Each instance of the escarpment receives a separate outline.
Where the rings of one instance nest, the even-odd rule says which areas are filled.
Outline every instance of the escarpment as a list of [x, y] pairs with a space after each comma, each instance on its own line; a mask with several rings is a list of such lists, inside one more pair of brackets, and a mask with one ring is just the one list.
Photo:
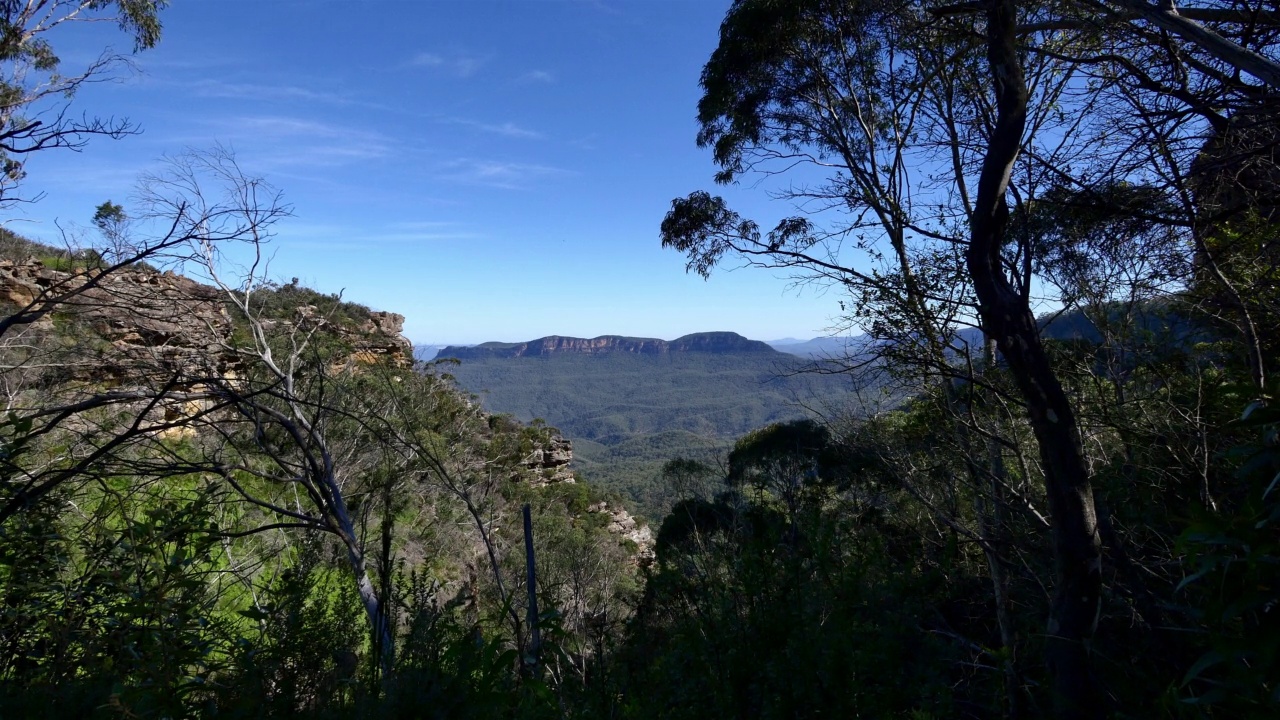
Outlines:
[[436, 358], [455, 358], [461, 360], [494, 358], [541, 357], [560, 354], [588, 355], [610, 353], [626, 353], [644, 355], [659, 355], [684, 352], [727, 353], [755, 353], [780, 354], [763, 342], [750, 340], [733, 332], [706, 332], [687, 335], [671, 341], [651, 338], [642, 338], [608, 335], [589, 339], [558, 336], [550, 336], [526, 342], [514, 343], [491, 342], [473, 346], [448, 346], [439, 351]]
[[[176, 273], [139, 265], [106, 273], [91, 267], [60, 269], [32, 256], [26, 260], [0, 259], [0, 300], [5, 314], [34, 311], [29, 322], [13, 328], [8, 335], [38, 336], [42, 356], [57, 352], [64, 357], [58, 363], [62, 379], [113, 384], [147, 379], [152, 381], [234, 373], [241, 363], [241, 349], [252, 340], [243, 331], [244, 321], [229, 309], [227, 292]], [[262, 325], [274, 329], [285, 323], [332, 337], [345, 349], [347, 364], [370, 365], [378, 362], [403, 369], [412, 366], [412, 343], [401, 334], [404, 316], [336, 302], [319, 293], [291, 286], [269, 287], [261, 290]], [[332, 308], [318, 307], [327, 298]]]
[[161, 272], [145, 267], [120, 269], [107, 275], [96, 269], [56, 270], [35, 257], [24, 261], [0, 260], [0, 299], [6, 304], [5, 312], [34, 311], [33, 322], [12, 328], [6, 340], [13, 341], [20, 335], [39, 345], [41, 357], [59, 356], [57, 365], [63, 379], [114, 384], [133, 380], [232, 372], [239, 363], [228, 346], [233, 324], [218, 290], [172, 272]]

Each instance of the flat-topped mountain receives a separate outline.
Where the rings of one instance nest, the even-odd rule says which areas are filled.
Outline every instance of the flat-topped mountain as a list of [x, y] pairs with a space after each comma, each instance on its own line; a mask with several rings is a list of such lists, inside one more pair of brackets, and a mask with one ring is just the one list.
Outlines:
[[516, 343], [489, 342], [474, 346], [451, 346], [441, 349], [435, 357], [465, 360], [549, 356], [555, 354], [595, 354], [616, 352], [649, 355], [659, 355], [684, 352], [699, 352], [725, 354], [763, 353], [777, 355], [777, 351], [765, 343], [748, 339], [734, 332], [704, 332], [691, 334], [669, 341], [652, 338], [640, 338], [610, 335], [587, 339], [561, 336], [550, 336], [526, 342]]
[[457, 358], [459, 364], [440, 366], [464, 388], [480, 395], [486, 409], [527, 421], [540, 417], [575, 442], [575, 468], [590, 482], [626, 493], [645, 514], [660, 518], [668, 508], [651, 501], [650, 494], [660, 481], [662, 464], [674, 457], [698, 458], [714, 463], [719, 452], [744, 433], [767, 424], [806, 416], [806, 407], [835, 412], [858, 402], [848, 377], [836, 374], [796, 374], [813, 359], [783, 352], [732, 332], [703, 332], [669, 341], [611, 335], [587, 339], [555, 336], [519, 343], [488, 343], [471, 347], [453, 346], [442, 349], [436, 358]]

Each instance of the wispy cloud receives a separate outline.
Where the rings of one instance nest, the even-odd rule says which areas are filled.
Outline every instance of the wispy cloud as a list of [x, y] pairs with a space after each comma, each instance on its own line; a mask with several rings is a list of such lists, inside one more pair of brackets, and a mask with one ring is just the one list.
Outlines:
[[578, 4], [585, 5], [605, 14], [618, 16], [624, 14], [620, 8], [602, 1], [603, 0], [576, 0]]
[[135, 189], [139, 176], [154, 166], [156, 162], [103, 162], [75, 158], [78, 162], [65, 161], [47, 164], [35, 169], [30, 179], [31, 187], [43, 192], [46, 187], [65, 189], [77, 189], [92, 188], [106, 195], [126, 195]]
[[526, 189], [538, 181], [571, 175], [572, 171], [545, 165], [464, 158], [460, 158], [444, 164], [441, 169], [440, 179], [448, 181], [504, 189]]
[[420, 52], [413, 56], [408, 63], [409, 67], [428, 68], [433, 68], [460, 78], [468, 78], [474, 75], [488, 62], [488, 58], [465, 55], [452, 55], [448, 56], [430, 52]]
[[598, 133], [592, 133], [569, 141], [568, 145], [582, 150], [591, 151], [598, 149], [599, 136]]
[[[186, 141], [206, 145], [212, 137], [237, 149], [243, 162], [255, 168], [257, 172], [275, 172], [289, 168], [328, 168], [365, 162], [392, 155], [396, 143], [389, 137], [368, 129], [284, 115], [253, 115], [206, 119], [203, 124], [210, 130]], [[171, 141], [183, 141], [185, 138], [170, 138]]]
[[204, 97], [226, 98], [246, 100], [300, 100], [338, 104], [351, 104], [353, 99], [328, 91], [319, 91], [293, 85], [270, 85], [250, 83], [233, 83], [217, 80], [202, 80], [190, 85], [196, 95]]
[[244, 57], [226, 53], [221, 53], [206, 55], [193, 55], [179, 56], [144, 53], [131, 58], [141, 68], [146, 72], [171, 70], [178, 71], [206, 71], [217, 68], [238, 67], [243, 67], [250, 64], [250, 60]]
[[486, 235], [467, 228], [463, 223], [444, 221], [420, 221], [416, 222], [394, 222], [373, 229], [366, 226], [355, 227], [321, 224], [291, 223], [279, 230], [278, 237], [285, 242], [306, 247], [343, 248], [366, 248], [379, 245], [408, 245], [455, 241], [486, 240]]
[[380, 134], [365, 129], [353, 128], [345, 125], [283, 115], [257, 115], [227, 118], [224, 122], [225, 126], [236, 129], [244, 133], [252, 132], [255, 136], [280, 137], [343, 138], [349, 138], [370, 141], [383, 139]]
[[510, 122], [506, 122], [499, 125], [484, 124], [479, 125], [480, 129], [489, 132], [509, 137], [518, 138], [540, 139], [544, 136], [540, 133], [518, 126]]
[[455, 221], [402, 221], [388, 224], [387, 227], [398, 231], [438, 231], [443, 229], [458, 228], [462, 223]]
[[527, 72], [518, 77], [518, 81], [528, 83], [538, 83], [547, 84], [554, 83], [556, 79], [554, 75], [547, 71], [534, 69]]
[[510, 138], [523, 139], [544, 139], [544, 134], [521, 126], [509, 121], [501, 123], [489, 123], [463, 118], [449, 117], [441, 119], [443, 123], [466, 126], [484, 132]]

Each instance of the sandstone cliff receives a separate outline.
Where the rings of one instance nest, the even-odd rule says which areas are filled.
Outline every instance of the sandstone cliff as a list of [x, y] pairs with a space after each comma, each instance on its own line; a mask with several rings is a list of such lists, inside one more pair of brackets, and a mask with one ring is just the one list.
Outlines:
[[[56, 342], [68, 346], [69, 361], [63, 365], [74, 379], [115, 382], [142, 372], [153, 376], [233, 373], [240, 360], [233, 351], [237, 324], [221, 290], [172, 272], [163, 272], [141, 265], [102, 275], [95, 269], [56, 270], [35, 257], [20, 261], [0, 259], [0, 313], [6, 314], [56, 300], [47, 314], [20, 331], [47, 334], [46, 351]], [[263, 321], [269, 325], [285, 322], [314, 326], [335, 336], [350, 349], [350, 361], [362, 364], [384, 362], [397, 367], [409, 367], [412, 363], [412, 343], [400, 334], [404, 318], [398, 314], [364, 310], [337, 318], [335, 313], [325, 313], [304, 300], [323, 296], [307, 290], [290, 308]], [[285, 288], [264, 290], [272, 295], [277, 307], [288, 294]]]
[[455, 358], [461, 360], [495, 358], [539, 357], [555, 354], [600, 354], [613, 352], [652, 355], [683, 352], [732, 353], [756, 353], [779, 354], [764, 342], [750, 340], [732, 332], [707, 332], [687, 335], [672, 341], [609, 335], [588, 339], [558, 336], [551, 336], [520, 343], [502, 343], [492, 342], [470, 347], [448, 346], [439, 351], [436, 358]]
[[50, 308], [36, 323], [14, 329], [15, 334], [37, 333], [44, 350], [52, 354], [64, 345], [60, 366], [70, 379], [113, 382], [140, 375], [157, 376], [232, 371], [238, 360], [225, 350], [233, 328], [219, 290], [176, 274], [143, 267], [123, 269], [104, 276], [94, 269], [70, 271], [54, 269], [34, 257], [24, 261], [0, 260], [0, 313], [7, 314], [15, 310]]

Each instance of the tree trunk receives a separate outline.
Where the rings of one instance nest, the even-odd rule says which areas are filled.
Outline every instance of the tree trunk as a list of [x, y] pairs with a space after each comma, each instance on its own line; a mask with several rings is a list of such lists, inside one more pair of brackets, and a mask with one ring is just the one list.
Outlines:
[[385, 606], [369, 576], [362, 550], [356, 540], [354, 528], [341, 495], [334, 493], [333, 510], [341, 539], [346, 547], [350, 566], [356, 581], [359, 594], [370, 624], [372, 639], [379, 653], [380, 668], [384, 684], [390, 681], [393, 673], [394, 647]]
[[1109, 4], [1129, 11], [1235, 68], [1248, 73], [1275, 89], [1280, 89], [1280, 64], [1261, 54], [1248, 49], [1190, 19], [1179, 14], [1171, 2], [1154, 5], [1144, 0], [1110, 0]]
[[1046, 655], [1058, 718], [1101, 718], [1101, 697], [1089, 667], [1087, 643], [1093, 634], [1099, 608], [1101, 584], [1101, 550], [1089, 476], [1073, 408], [1050, 365], [1028, 299], [1013, 287], [1003, 269], [1002, 254], [1009, 212], [1005, 196], [1026, 123], [1028, 94], [1017, 52], [1015, 0], [995, 0], [987, 12], [988, 57], [995, 87], [997, 116], [981, 171], [966, 260], [977, 298], [983, 330], [995, 340], [1024, 399], [1041, 457], [1052, 518], [1052, 537], [1055, 560], [1055, 588], [1049, 616]]

